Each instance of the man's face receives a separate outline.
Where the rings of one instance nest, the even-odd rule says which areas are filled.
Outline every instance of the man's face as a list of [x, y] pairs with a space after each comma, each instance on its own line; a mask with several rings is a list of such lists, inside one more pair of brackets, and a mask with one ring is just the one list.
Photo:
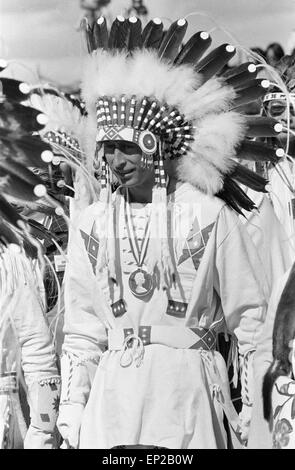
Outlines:
[[[287, 127], [288, 123], [287, 100], [275, 99], [269, 101], [264, 104], [264, 108], [267, 116], [271, 117], [277, 120], [285, 127]], [[289, 108], [290, 129], [295, 131], [295, 103], [291, 101]], [[283, 130], [278, 136], [278, 138], [283, 144], [287, 137], [287, 130], [283, 128]], [[294, 139], [294, 135], [290, 134], [290, 139]]]
[[104, 152], [108, 165], [119, 181], [120, 184], [124, 186], [131, 187], [142, 185], [153, 180], [155, 175], [152, 171], [145, 169], [140, 166], [140, 163], [142, 152], [138, 145], [127, 141], [110, 141], [103, 143], [104, 148]]

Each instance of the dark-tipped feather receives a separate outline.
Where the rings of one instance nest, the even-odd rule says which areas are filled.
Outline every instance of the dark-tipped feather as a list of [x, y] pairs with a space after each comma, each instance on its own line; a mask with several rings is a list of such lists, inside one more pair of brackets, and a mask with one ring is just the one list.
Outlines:
[[42, 168], [47, 167], [47, 163], [44, 162], [41, 158], [41, 154], [45, 151], [52, 151], [51, 146], [45, 142], [38, 136], [24, 136], [16, 140], [13, 135], [8, 135], [0, 139], [0, 145], [1, 155], [6, 158], [15, 160], [21, 163], [29, 166], [33, 166]]
[[229, 76], [223, 76], [225, 79], [225, 83], [228, 85], [232, 86], [236, 89], [245, 88], [246, 84], [251, 80], [255, 78], [258, 72], [258, 71], [254, 64], [248, 63], [247, 68], [246, 66], [244, 71], [241, 67], [237, 67], [237, 73], [233, 74]]
[[[32, 202], [36, 201], [38, 198], [34, 193], [34, 186], [28, 183], [22, 179], [15, 175], [7, 175], [3, 189], [3, 195], [10, 196], [16, 199], [22, 203], [25, 201]], [[0, 173], [1, 175], [1, 168]]]
[[24, 181], [29, 184], [34, 186], [43, 183], [41, 179], [37, 175], [33, 173], [25, 166], [11, 159], [4, 159], [0, 158], [0, 176], [4, 176], [7, 174], [14, 176], [16, 176]]
[[242, 211], [241, 210], [237, 204], [235, 198], [229, 192], [222, 190], [217, 194], [216, 193], [216, 197], [218, 197], [224, 201], [230, 207], [234, 210], [241, 215], [243, 215]]
[[126, 38], [125, 29], [125, 24], [126, 20], [122, 17], [117, 17], [113, 22], [111, 27], [108, 46], [111, 49], [124, 49], [125, 45], [125, 36]]
[[222, 199], [230, 206], [236, 211], [240, 214], [243, 215], [242, 209], [248, 211], [252, 211], [255, 207], [254, 203], [247, 195], [237, 183], [227, 174], [224, 178], [223, 188], [216, 196]]
[[[256, 71], [251, 72], [251, 78], [255, 78], [258, 72], [254, 63], [252, 62], [244, 62], [244, 63], [238, 66], [232, 67], [225, 71], [222, 75], [225, 79], [228, 79], [232, 77], [237, 76], [244, 73], [248, 71], [250, 65], [252, 67], [254, 64], [255, 70]], [[252, 74], [253, 72], [253, 76]]]
[[2, 85], [2, 91], [6, 98], [13, 101], [21, 101], [26, 100], [30, 92], [30, 88], [28, 84], [24, 82], [23, 82], [13, 79], [1, 77], [0, 81]]
[[288, 376], [292, 369], [292, 365], [289, 360], [290, 346], [290, 342], [294, 340], [295, 336], [295, 297], [294, 293], [295, 279], [295, 263], [294, 263], [283, 291], [277, 308], [273, 331], [273, 362], [269, 368], [264, 378], [263, 387], [263, 393], [264, 415], [265, 419], [269, 421], [271, 416], [272, 407], [271, 402], [271, 398], [273, 386], [276, 380], [280, 376]]
[[235, 163], [234, 170], [230, 174], [231, 177], [239, 183], [244, 185], [250, 188], [255, 191], [260, 192], [267, 192], [265, 188], [269, 181], [258, 174], [244, 166], [236, 162]]
[[185, 64], [190, 64], [195, 65], [209, 47], [213, 39], [208, 35], [208, 37], [202, 38], [207, 33], [201, 32], [197, 32], [192, 36], [184, 46], [175, 59], [174, 63], [178, 65]]
[[236, 155], [237, 158], [252, 161], [263, 162], [267, 162], [269, 161], [276, 164], [279, 160], [273, 147], [260, 142], [252, 141], [248, 140], [244, 140], [238, 148]]
[[195, 66], [195, 71], [201, 74], [204, 82], [208, 80], [224, 67], [225, 64], [234, 56], [236, 51], [233, 47], [228, 44], [223, 44], [213, 50], [205, 57]]
[[276, 137], [281, 129], [281, 127], [276, 119], [268, 117], [256, 116], [248, 116], [246, 121], [247, 125], [246, 135], [249, 137]]
[[155, 20], [150, 20], [147, 24], [143, 30], [142, 35], [143, 47], [146, 48], [158, 49], [161, 43], [163, 36], [163, 23], [161, 22], [155, 22]]
[[100, 17], [94, 24], [93, 29], [93, 37], [94, 41], [95, 49], [101, 48], [102, 49], [107, 49], [108, 47], [108, 36], [107, 23], [105, 18], [104, 17]]
[[187, 21], [181, 19], [176, 21], [171, 24], [162, 41], [158, 50], [158, 54], [161, 59], [166, 59], [173, 62], [175, 58], [178, 54], [181, 44], [187, 29]]
[[3, 164], [3, 160], [0, 160], [0, 177], [5, 177], [5, 184], [3, 188], [3, 193], [18, 199], [22, 201], [35, 201], [39, 198], [35, 195], [34, 190], [35, 186], [39, 184], [43, 184], [42, 180], [25, 167], [16, 163], [12, 161], [8, 162], [6, 160], [6, 165]]
[[30, 132], [39, 131], [45, 126], [36, 120], [43, 114], [38, 110], [28, 106], [24, 106], [18, 103], [7, 100], [0, 104], [0, 128], [4, 128], [8, 132], [26, 133]]
[[231, 109], [234, 109], [242, 105], [244, 105], [256, 100], [264, 96], [267, 91], [267, 87], [262, 85], [267, 81], [263, 80], [253, 80], [247, 81], [247, 86], [236, 91], [237, 94], [233, 102]]
[[133, 51], [134, 49], [141, 48], [142, 46], [142, 37], [141, 32], [142, 28], [140, 19], [136, 18], [128, 19], [125, 23], [125, 48], [129, 51]]

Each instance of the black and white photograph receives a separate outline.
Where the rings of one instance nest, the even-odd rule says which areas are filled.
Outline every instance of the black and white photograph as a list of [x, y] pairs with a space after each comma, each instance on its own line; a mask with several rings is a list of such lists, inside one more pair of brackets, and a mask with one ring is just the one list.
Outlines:
[[93, 450], [97, 465], [132, 467], [147, 465], [196, 465], [202, 450], [254, 450], [295, 449], [295, 0], [0, 0], [0, 449], [9, 451], [30, 450], [61, 450], [54, 459], [81, 456], [68, 450]]

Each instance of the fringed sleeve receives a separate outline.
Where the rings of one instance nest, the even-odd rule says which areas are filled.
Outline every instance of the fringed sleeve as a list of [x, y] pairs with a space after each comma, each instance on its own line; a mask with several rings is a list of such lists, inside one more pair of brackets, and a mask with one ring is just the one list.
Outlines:
[[[82, 413], [88, 399], [91, 386], [101, 355], [106, 350], [106, 327], [96, 314], [100, 306], [94, 305], [97, 298], [97, 287], [92, 265], [89, 259], [89, 254], [80, 230], [77, 228], [71, 232], [68, 253], [68, 261], [65, 276], [65, 317], [64, 330], [65, 336], [61, 363], [62, 389], [60, 413], [58, 421], [58, 427], [67, 445], [71, 447], [77, 447]], [[83, 231], [84, 237], [89, 236]]]
[[231, 209], [224, 207], [219, 214], [216, 233], [216, 261], [214, 286], [220, 296], [223, 311], [229, 331], [235, 334], [238, 340], [239, 354], [245, 357], [251, 351], [255, 350], [265, 317], [267, 305], [267, 289], [265, 276], [255, 247], [252, 241], [236, 215]]
[[[11, 348], [15, 347], [21, 367], [25, 380], [27, 391], [27, 397], [30, 408], [30, 425], [24, 441], [25, 448], [52, 448], [56, 446], [56, 438], [55, 427], [56, 423], [60, 390], [60, 378], [57, 368], [56, 359], [53, 341], [47, 324], [43, 314], [43, 305], [33, 264], [17, 246], [11, 245], [2, 251], [1, 258], [1, 298], [4, 308], [2, 320], [2, 325], [9, 325], [14, 334], [15, 345], [11, 344]], [[3, 346], [3, 337], [1, 343]]]
[[[234, 334], [238, 341], [238, 350], [240, 357], [239, 361], [241, 372], [242, 400], [245, 407], [251, 407], [253, 403], [254, 388], [253, 369], [253, 354], [257, 347], [259, 337], [261, 333], [266, 312], [267, 302], [267, 288], [265, 276], [260, 263], [255, 246], [235, 213], [225, 206], [220, 213], [218, 220], [216, 234], [216, 251], [215, 288], [220, 296], [223, 310], [229, 332]], [[243, 417], [248, 427], [250, 422], [251, 409]]]

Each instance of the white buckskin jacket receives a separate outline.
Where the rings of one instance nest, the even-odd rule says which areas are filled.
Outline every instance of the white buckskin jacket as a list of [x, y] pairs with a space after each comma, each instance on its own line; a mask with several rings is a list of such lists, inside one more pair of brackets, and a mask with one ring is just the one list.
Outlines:
[[[79, 223], [71, 235], [65, 278], [65, 317], [63, 355], [61, 362], [62, 390], [58, 427], [68, 447], [81, 448], [111, 448], [118, 445], [152, 445], [170, 448], [227, 448], [227, 438], [222, 419], [225, 413], [239, 444], [239, 423], [230, 398], [227, 369], [223, 358], [216, 348], [216, 333], [222, 331], [229, 332], [237, 339], [242, 368], [243, 400], [245, 406], [251, 407], [253, 386], [251, 378], [252, 356], [265, 317], [266, 303], [263, 275], [255, 247], [236, 214], [219, 199], [206, 196], [185, 182], [168, 196], [170, 232], [169, 243], [173, 262], [176, 269], [176, 283], [164, 291], [156, 281], [153, 292], [143, 300], [134, 296], [129, 289], [129, 276], [137, 267], [131, 251], [124, 216], [124, 196], [118, 191], [114, 196], [120, 233], [117, 238], [116, 265], [117, 283], [113, 282], [106, 272], [97, 270], [97, 259], [100, 247], [100, 235], [105, 223], [103, 204], [97, 202], [88, 207], [79, 218]], [[132, 222], [140, 245], [142, 239], [151, 204], [131, 204]], [[131, 334], [135, 335], [134, 347], [128, 342]], [[147, 257], [153, 245], [149, 245], [147, 251]]]
[[[60, 377], [57, 368], [55, 352], [52, 337], [45, 319], [43, 315], [42, 286], [36, 267], [33, 263], [17, 245], [0, 246], [0, 420], [0, 445], [1, 449], [19, 448], [50, 449], [57, 447], [57, 441], [56, 422], [60, 391]], [[30, 421], [28, 430], [22, 411], [19, 393], [19, 386], [20, 380], [26, 392], [30, 411]]]

